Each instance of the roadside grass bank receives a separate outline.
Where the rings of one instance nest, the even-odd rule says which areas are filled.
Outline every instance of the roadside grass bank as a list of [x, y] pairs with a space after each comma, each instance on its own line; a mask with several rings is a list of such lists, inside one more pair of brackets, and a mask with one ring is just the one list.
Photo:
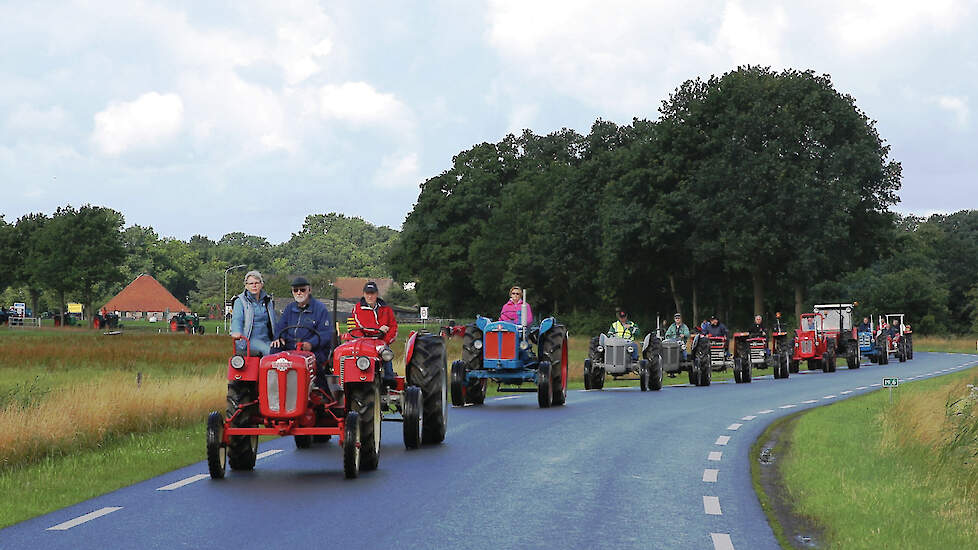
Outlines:
[[926, 351], [960, 353], [969, 353], [973, 354], [978, 352], [978, 335], [956, 336], [922, 336], [914, 335], [913, 340], [913, 345], [914, 351]]
[[[978, 385], [978, 369], [973, 368], [963, 372], [907, 384], [894, 390], [892, 404], [887, 391], [879, 391], [807, 411], [768, 428], [752, 449], [752, 472], [761, 502], [784, 548], [805, 547], [794, 539], [796, 526], [782, 525], [772, 508], [780, 498], [791, 510], [781, 510], [824, 538], [816, 541], [818, 547], [855, 549], [902, 548], [971, 548], [978, 537], [978, 507], [973, 506], [978, 496], [978, 392], [967, 384]], [[770, 494], [758, 477], [758, 457], [762, 447], [772, 439], [772, 431], [783, 430], [773, 450], [784, 494]]]

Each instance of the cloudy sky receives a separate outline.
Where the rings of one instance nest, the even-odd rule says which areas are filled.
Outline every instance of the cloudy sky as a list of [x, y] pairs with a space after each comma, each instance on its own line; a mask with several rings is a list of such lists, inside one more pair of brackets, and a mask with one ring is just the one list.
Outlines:
[[1, 2], [0, 11], [0, 212], [11, 222], [27, 212], [52, 212], [58, 205], [100, 204], [123, 211], [127, 224], [151, 225], [162, 235], [185, 239], [198, 232], [216, 238], [233, 230], [262, 235], [277, 243], [290, 238], [307, 214], [337, 211], [398, 228], [417, 197], [419, 183], [449, 167], [452, 155], [470, 146], [528, 128], [541, 135], [566, 126], [585, 134], [596, 117], [628, 124], [633, 117], [656, 118], [660, 102], [685, 79], [722, 73], [744, 63], [828, 72], [839, 90], [850, 94], [877, 125], [905, 170], [899, 211], [922, 214], [978, 207], [975, 103], [978, 99], [978, 10], [971, 1], [827, 0], [818, 2], [730, 1], [489, 1], [99, 2], [73, 2]]

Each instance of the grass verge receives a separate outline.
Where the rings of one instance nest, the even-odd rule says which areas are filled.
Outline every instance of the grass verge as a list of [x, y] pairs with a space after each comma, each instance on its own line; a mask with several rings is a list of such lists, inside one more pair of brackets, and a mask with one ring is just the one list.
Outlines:
[[[902, 386], [895, 391], [892, 404], [887, 392], [881, 391], [804, 412], [784, 434], [786, 442], [778, 465], [791, 515], [808, 521], [825, 534], [821, 546], [833, 548], [971, 548], [978, 537], [978, 509], [973, 504], [978, 496], [978, 404], [978, 396], [966, 385], [978, 383], [978, 370], [972, 369], [964, 372]], [[778, 540], [789, 549], [795, 533], [783, 532]], [[764, 486], [755, 484], [764, 504], [772, 501]], [[758, 441], [768, 442], [773, 425]], [[756, 460], [760, 449], [756, 444], [751, 460]], [[779, 523], [766, 506], [772, 524]]]

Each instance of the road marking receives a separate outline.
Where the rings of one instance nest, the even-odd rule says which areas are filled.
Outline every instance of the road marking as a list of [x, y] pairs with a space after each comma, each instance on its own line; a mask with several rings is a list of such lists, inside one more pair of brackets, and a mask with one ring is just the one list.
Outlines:
[[756, 418], [756, 416], [752, 415], [748, 415], [744, 417], [740, 420], [748, 421], [752, 420]]
[[768, 409], [766, 410], [758, 411], [758, 414], [767, 414], [775, 412], [773, 411], [775, 410]]
[[256, 460], [265, 458], [281, 452], [284, 452], [280, 449], [274, 449], [266, 451], [260, 453], [256, 456]]
[[103, 516], [121, 509], [123, 507], [105, 507], [100, 509], [48, 528], [45, 530], [66, 530], [81, 524]]
[[870, 387], [877, 387], [881, 386], [881, 383], [873, 383], [875, 384], [871, 384]]
[[727, 430], [734, 431], [738, 430], [744, 424], [738, 423], [733, 423], [727, 427]]
[[789, 405], [785, 405], [778, 407], [781, 409], [788, 409], [796, 407], [796, 405], [794, 404], [787, 404]]
[[709, 482], [713, 483], [717, 482], [719, 469], [705, 469], [703, 475], [702, 482]]
[[842, 395], [844, 395], [852, 393], [852, 390], [846, 390], [839, 393]]
[[722, 515], [722, 514], [718, 497], [714, 496], [704, 496], [703, 501], [705, 513], [711, 515]]
[[836, 397], [837, 396], [833, 394], [831, 395], [823, 396], [823, 399], [831, 399]]
[[502, 400], [515, 399], [521, 397], [517, 395], [513, 395], [515, 396], [498, 397], [493, 399], [496, 400]]
[[859, 386], [861, 387], [857, 387], [856, 390], [864, 390], [868, 388], [867, 386]]
[[708, 456], [708, 460], [713, 461], [721, 461], [722, 456], [722, 452], [720, 451], [711, 451]]
[[169, 491], [177, 489], [195, 482], [209, 477], [208, 474], [198, 474], [159, 488], [155, 490], [162, 491]]
[[729, 534], [721, 533], [710, 533], [714, 546], [715, 550], [735, 550], [733, 545]]
[[730, 439], [730, 436], [719, 436], [716, 441], [714, 445], [726, 446]]
[[816, 400], [807, 400], [800, 403], [805, 404], [810, 404], [815, 403], [818, 401]]

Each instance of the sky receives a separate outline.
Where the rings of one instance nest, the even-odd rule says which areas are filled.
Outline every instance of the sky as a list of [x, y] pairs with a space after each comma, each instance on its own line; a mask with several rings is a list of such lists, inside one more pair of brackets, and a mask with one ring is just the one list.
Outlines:
[[216, 239], [235, 230], [263, 236], [278, 244], [300, 230], [306, 215], [336, 211], [398, 229], [416, 201], [420, 183], [451, 167], [452, 156], [478, 143], [496, 141], [527, 128], [540, 135], [567, 127], [586, 134], [597, 117], [627, 125], [634, 118], [657, 119], [660, 103], [686, 79], [722, 74], [746, 63], [829, 73], [837, 90], [854, 97], [904, 167], [898, 212], [922, 215], [978, 207], [976, 116], [969, 111], [978, 98], [978, 5], [950, 0], [702, 1], [428, 1], [424, 2], [330, 1], [19, 2], [0, 0], [0, 213], [9, 223], [30, 212], [52, 213], [59, 205], [101, 204], [123, 212], [127, 225], [152, 226], [160, 235], [183, 239], [199, 233]]

